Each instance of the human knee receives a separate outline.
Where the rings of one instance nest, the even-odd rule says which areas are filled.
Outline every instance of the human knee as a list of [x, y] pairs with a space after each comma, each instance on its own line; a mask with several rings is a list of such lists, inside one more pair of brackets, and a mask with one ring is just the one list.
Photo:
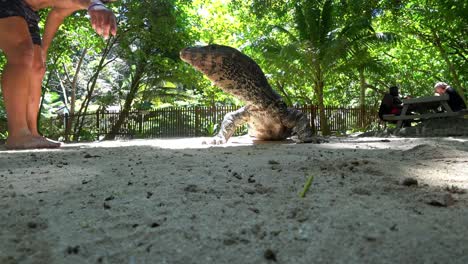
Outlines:
[[35, 58], [32, 64], [32, 74], [39, 78], [41, 78], [45, 75], [46, 69], [44, 61], [40, 58]]
[[34, 51], [32, 42], [29, 40], [30, 41], [25, 41], [18, 43], [18, 44], [15, 49], [14, 49], [9, 52], [5, 52], [7, 57], [8, 64], [12, 65], [19, 66], [26, 68], [32, 68], [34, 56]]

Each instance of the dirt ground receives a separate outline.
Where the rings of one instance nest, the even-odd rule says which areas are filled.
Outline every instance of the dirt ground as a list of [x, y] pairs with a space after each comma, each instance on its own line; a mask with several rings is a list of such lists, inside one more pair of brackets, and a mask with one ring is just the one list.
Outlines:
[[[67, 145], [58, 150], [0, 151], [0, 263], [130, 263], [371, 263], [468, 263], [468, 138], [333, 138], [326, 144], [295, 144], [291, 142], [276, 142], [256, 143], [245, 137], [239, 137], [222, 147], [201, 145], [202, 139], [140, 140]], [[298, 196], [309, 176], [315, 176], [312, 185], [304, 198]]]

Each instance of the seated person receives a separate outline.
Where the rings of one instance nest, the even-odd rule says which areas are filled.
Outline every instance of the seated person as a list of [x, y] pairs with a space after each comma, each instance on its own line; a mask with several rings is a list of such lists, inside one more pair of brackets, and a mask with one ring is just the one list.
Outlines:
[[403, 107], [403, 104], [400, 98], [399, 91], [397, 86], [393, 86], [389, 88], [389, 93], [385, 94], [382, 100], [379, 110], [378, 114], [380, 119], [383, 120], [383, 115], [393, 114], [396, 115], [400, 115]]
[[434, 88], [436, 93], [440, 95], [447, 94], [449, 97], [448, 104], [452, 110], [452, 111], [457, 112], [467, 108], [466, 104], [463, 99], [457, 92], [456, 90], [451, 87], [446, 83], [442, 82], [439, 82], [435, 84]]
[[[396, 86], [391, 86], [389, 89], [389, 93], [385, 94], [380, 106], [378, 114], [380, 119], [387, 122], [393, 123], [397, 124], [397, 121], [391, 121], [385, 120], [383, 119], [383, 115], [387, 115], [392, 114], [397, 116], [401, 114], [403, 108], [403, 104], [401, 100], [401, 98], [399, 94], [399, 88]], [[410, 120], [406, 120], [404, 121], [403, 122], [403, 126], [406, 127], [411, 127], [411, 122]]]

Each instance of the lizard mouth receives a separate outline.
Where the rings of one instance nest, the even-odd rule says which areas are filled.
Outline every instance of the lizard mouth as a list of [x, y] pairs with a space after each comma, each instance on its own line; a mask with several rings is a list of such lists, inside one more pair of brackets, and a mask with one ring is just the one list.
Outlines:
[[190, 53], [189, 48], [185, 48], [181, 50], [179, 54], [180, 58], [185, 62], [190, 63], [188, 64], [193, 64], [191, 63], [192, 61], [192, 56], [193, 58], [191, 51]]
[[213, 64], [210, 58], [209, 58], [203, 54], [198, 53], [193, 51], [197, 49], [195, 48], [186, 48], [181, 50], [179, 55], [182, 60], [187, 63], [194, 67], [196, 69], [206, 74], [210, 72], [210, 71], [213, 67]]
[[202, 62], [201, 56], [197, 55], [197, 54], [192, 52], [191, 49], [192, 48], [186, 48], [182, 50], [181, 50], [179, 55], [182, 60], [183, 61], [187, 63], [200, 70], [203, 63]]

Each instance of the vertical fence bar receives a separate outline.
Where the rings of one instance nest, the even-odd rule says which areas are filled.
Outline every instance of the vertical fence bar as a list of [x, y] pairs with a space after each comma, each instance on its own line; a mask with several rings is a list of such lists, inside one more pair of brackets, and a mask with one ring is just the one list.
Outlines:
[[100, 134], [100, 120], [99, 111], [100, 110], [96, 111], [96, 120], [97, 136], [97, 140], [99, 140]]

